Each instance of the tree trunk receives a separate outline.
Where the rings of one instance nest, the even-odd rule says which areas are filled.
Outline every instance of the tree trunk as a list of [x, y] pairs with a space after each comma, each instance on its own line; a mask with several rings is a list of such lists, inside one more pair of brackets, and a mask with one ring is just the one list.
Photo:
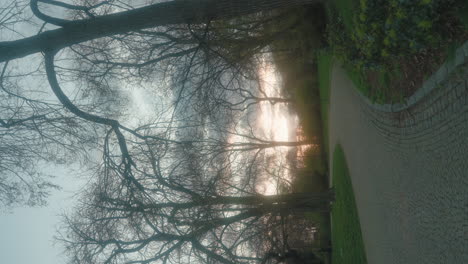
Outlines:
[[278, 147], [296, 147], [300, 146], [313, 144], [313, 142], [309, 141], [273, 141], [269, 143], [265, 143], [264, 146], [265, 148]]
[[260, 102], [270, 102], [271, 104], [282, 103], [293, 103], [294, 101], [294, 100], [289, 98], [275, 97], [257, 97], [254, 99]]
[[240, 143], [236, 143], [228, 144], [226, 147], [226, 151], [248, 151], [261, 149], [265, 149], [279, 147], [296, 147], [306, 145], [314, 144], [314, 142], [310, 141], [263, 141], [260, 143], [252, 142]]
[[324, 192], [316, 193], [296, 193], [277, 195], [269, 196], [265, 196], [262, 201], [262, 204], [259, 205], [259, 209], [267, 213], [293, 213], [313, 211], [329, 212], [331, 203], [334, 201], [334, 192], [331, 188], [330, 190]]
[[188, 23], [194, 24], [206, 22], [210, 20], [229, 19], [235, 17], [278, 8], [283, 8], [315, 3], [322, 2], [322, 0], [204, 0], [175, 0], [173, 1], [156, 4], [123, 12], [106, 15], [94, 18], [68, 22], [59, 29], [52, 30], [30, 37], [14, 41], [0, 42], [0, 62], [4, 62], [10, 60], [24, 57], [35, 53], [53, 50], [58, 50], [68, 46], [98, 38], [151, 27]]
[[209, 201], [203, 201], [204, 204], [211, 203], [209, 204], [240, 205], [244, 205], [255, 209], [254, 212], [262, 212], [262, 214], [271, 213], [293, 212], [316, 211], [329, 211], [330, 205], [334, 200], [335, 196], [333, 189], [330, 189], [326, 191], [317, 193], [295, 193], [272, 195], [262, 196], [264, 195], [237, 197], [233, 197], [229, 196], [225, 197], [217, 197]]

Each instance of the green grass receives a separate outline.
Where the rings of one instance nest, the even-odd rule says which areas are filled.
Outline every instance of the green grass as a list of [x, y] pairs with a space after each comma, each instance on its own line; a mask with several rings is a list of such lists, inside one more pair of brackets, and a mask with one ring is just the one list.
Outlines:
[[[353, 0], [332, 0], [328, 5], [328, 9], [330, 10], [331, 9], [337, 12], [343, 21], [343, 23], [348, 31], [350, 31], [354, 30], [353, 27], [353, 23], [354, 17], [357, 11], [357, 10], [356, 6], [359, 5], [359, 1]], [[331, 15], [337, 14], [334, 12], [328, 12], [329, 17]]]
[[331, 71], [333, 60], [331, 54], [325, 51], [323, 51], [318, 54], [317, 60], [318, 70], [318, 82], [319, 86], [320, 106], [321, 116], [322, 120], [324, 149], [327, 157], [329, 152], [328, 139], [329, 132], [328, 131], [328, 118], [330, 98], [330, 93]]
[[331, 226], [332, 232], [332, 259], [334, 264], [349, 263], [363, 264], [367, 263], [366, 257], [356, 205], [350, 176], [348, 170], [344, 153], [341, 147], [337, 146], [334, 151], [333, 156], [333, 173], [332, 177], [333, 184], [336, 194], [336, 200], [333, 205]]

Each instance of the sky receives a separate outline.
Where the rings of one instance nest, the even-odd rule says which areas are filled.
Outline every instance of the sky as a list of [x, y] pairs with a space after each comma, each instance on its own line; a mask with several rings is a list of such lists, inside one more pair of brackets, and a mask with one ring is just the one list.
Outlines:
[[[70, 212], [76, 202], [77, 195], [87, 182], [83, 179], [77, 178], [74, 172], [78, 168], [69, 168], [48, 166], [43, 168], [45, 172], [57, 176], [53, 183], [60, 185], [63, 189], [53, 191], [48, 200], [49, 204], [45, 207], [25, 208], [14, 208], [11, 213], [0, 212], [0, 263], [23, 264], [57, 264], [65, 262], [61, 247], [54, 242], [54, 236], [61, 219], [60, 215], [66, 211]], [[273, 106], [268, 103], [261, 103], [259, 111], [261, 127], [265, 130], [266, 134], [271, 134], [275, 140], [291, 140], [290, 133], [290, 117], [286, 107], [280, 103]], [[151, 115], [151, 107], [141, 89], [133, 89], [131, 95], [133, 105], [129, 111]], [[264, 84], [266, 90], [271, 92], [271, 96], [278, 96], [278, 87], [280, 80], [275, 74], [275, 68], [265, 64], [263, 75], [265, 80]], [[264, 192], [270, 194], [275, 191], [275, 186], [268, 182], [264, 187]], [[28, 35], [36, 30], [29, 28], [19, 28]], [[1, 6], [12, 1], [9, 0], [0, 0]], [[4, 39], [5, 35], [0, 35], [0, 40]]]
[[[270, 136], [272, 140], [279, 141], [296, 141], [296, 135], [295, 131], [297, 126], [297, 118], [289, 112], [287, 105], [279, 103], [273, 105], [268, 102], [261, 102], [259, 106], [258, 119], [261, 128], [266, 135]], [[262, 81], [261, 86], [269, 97], [281, 97], [281, 86], [282, 80], [274, 64], [270, 63], [273, 60], [270, 58], [265, 58], [259, 70]], [[274, 164], [277, 165], [274, 167], [287, 166], [286, 155], [290, 149], [286, 147], [275, 147], [277, 148], [266, 149], [266, 155], [275, 156]], [[272, 177], [268, 177], [256, 188], [260, 193], [269, 194], [276, 194], [278, 189], [277, 181]], [[281, 170], [282, 177], [283, 177], [290, 181], [290, 176], [287, 170]]]
[[[62, 187], [62, 190], [54, 191], [49, 199], [49, 205], [45, 207], [33, 208], [15, 208], [12, 214], [0, 214], [0, 262], [16, 264], [55, 264], [64, 263], [64, 257], [60, 245], [54, 245], [54, 237], [57, 226], [60, 222], [60, 215], [65, 211], [70, 211], [75, 203], [79, 190], [85, 186], [86, 180], [75, 177], [73, 168], [45, 167], [45, 171], [57, 176], [54, 182]], [[272, 105], [268, 103], [261, 103], [259, 112], [261, 128], [268, 134], [272, 135], [274, 140], [291, 140], [289, 134], [291, 130], [289, 116], [286, 105], [278, 104]], [[278, 87], [280, 80], [275, 74], [275, 68], [270, 65], [265, 65], [263, 74], [264, 78], [264, 87], [267, 93], [272, 96], [278, 95]], [[133, 103], [130, 108], [130, 112], [137, 112], [151, 115], [149, 104], [140, 89], [133, 89], [131, 95]], [[276, 184], [272, 179], [264, 183], [258, 191], [268, 194], [276, 193]], [[269, 150], [273, 153], [278, 151], [284, 155], [284, 150]]]
[[[60, 245], [54, 245], [54, 238], [57, 226], [60, 222], [60, 215], [64, 212], [72, 209], [80, 189], [85, 186], [86, 180], [75, 177], [73, 168], [45, 167], [45, 171], [57, 176], [54, 182], [62, 187], [62, 190], [54, 191], [49, 199], [49, 206], [34, 208], [15, 208], [12, 214], [0, 214], [0, 262], [15, 264], [60, 264], [65, 262]], [[291, 130], [288, 116], [287, 107], [281, 104], [272, 105], [268, 103], [261, 103], [259, 111], [261, 128], [268, 134], [272, 135], [274, 140], [290, 140], [289, 134]], [[262, 73], [265, 77], [264, 86], [268, 94], [272, 96], [278, 95], [278, 87], [280, 79], [276, 76], [274, 67], [270, 66]], [[134, 89], [131, 94], [133, 103], [129, 110], [150, 115], [151, 112], [141, 89]], [[258, 191], [268, 194], [276, 193], [276, 184], [272, 179], [264, 183]], [[278, 151], [284, 155], [287, 153], [283, 150], [269, 150], [273, 153]]]
[[[59, 222], [59, 215], [67, 208], [71, 208], [73, 204], [72, 197], [82, 184], [76, 179], [70, 179], [72, 177], [67, 168], [53, 167], [44, 167], [44, 172], [58, 176], [53, 182], [63, 187], [62, 191], [54, 190], [49, 200], [49, 205], [45, 207], [29, 208], [15, 208], [9, 213], [0, 210], [0, 263], [23, 264], [31, 263], [44, 264], [55, 264], [64, 263], [64, 259], [59, 257], [61, 249], [53, 246], [53, 238], [56, 226]], [[14, 30], [26, 36], [34, 34], [38, 30], [27, 24], [14, 25]], [[12, 35], [10, 30], [0, 30], [0, 40], [5, 40], [19, 37], [16, 35]], [[11, 3], [11, 0], [0, 0], [0, 7], [4, 7]]]
[[48, 206], [32, 208], [17, 208], [13, 209], [12, 213], [0, 213], [0, 262], [14, 264], [27, 264], [31, 263], [40, 264], [55, 264], [64, 263], [64, 259], [61, 255], [61, 247], [55, 246], [53, 237], [56, 233], [56, 228], [60, 221], [60, 214], [72, 208], [78, 191], [85, 185], [86, 181], [77, 177], [70, 172], [71, 168], [67, 169], [58, 167], [49, 167], [43, 169], [52, 173], [58, 177], [53, 181], [63, 189], [54, 191], [48, 200], [49, 202]]

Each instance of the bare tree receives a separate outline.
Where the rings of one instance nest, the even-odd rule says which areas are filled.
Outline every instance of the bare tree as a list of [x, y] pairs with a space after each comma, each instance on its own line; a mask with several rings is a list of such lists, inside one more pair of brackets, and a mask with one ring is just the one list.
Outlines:
[[[71, 258], [76, 263], [260, 263], [264, 258], [265, 252], [251, 250], [250, 242], [280, 223], [276, 220], [284, 216], [305, 211], [328, 211], [333, 197], [333, 191], [315, 194], [309, 193], [300, 193], [264, 196], [257, 193], [251, 188], [240, 189], [233, 182], [230, 167], [214, 168], [210, 171], [199, 170], [191, 166], [184, 157], [175, 160], [172, 145], [148, 142], [147, 151], [141, 153], [140, 160], [151, 166], [139, 168], [134, 178], [144, 187], [140, 190], [117, 175], [114, 171], [105, 174], [87, 195], [82, 205], [74, 216], [66, 218], [65, 226], [66, 230], [60, 239], [66, 244]], [[262, 248], [269, 248], [267, 244]]]
[[[14, 71], [21, 66], [9, 62], [1, 64], [0, 73], [0, 194], [0, 209], [8, 210], [16, 206], [38, 206], [46, 204], [50, 191], [60, 188], [53, 183], [53, 175], [49, 175], [42, 170], [46, 163], [63, 164], [69, 164], [73, 153], [78, 153], [74, 158], [80, 157], [82, 161], [87, 159], [90, 148], [97, 144], [94, 127], [76, 121], [75, 115], [60, 111], [61, 105], [50, 99], [41, 91], [23, 87], [25, 80], [32, 76], [41, 74], [37, 68], [24, 67], [22, 72]], [[7, 35], [19, 35], [18, 26], [23, 25], [31, 25], [36, 23], [23, 11], [28, 8], [27, 2], [21, 1], [13, 1], [0, 4], [0, 33]]]
[[281, 1], [268, 1], [264, 0], [250, 1], [246, 0], [234, 1], [227, 0], [221, 1], [208, 0], [196, 1], [184, 0], [164, 2], [117, 13], [101, 16], [92, 16], [86, 19], [72, 21], [47, 15], [40, 10], [38, 2], [60, 6], [65, 8], [85, 11], [89, 11], [97, 6], [76, 6], [49, 0], [31, 0], [31, 7], [34, 15], [45, 22], [55, 25], [61, 28], [42, 33], [35, 36], [15, 41], [0, 43], [0, 62], [23, 57], [35, 53], [61, 49], [82, 42], [113, 35], [159, 26], [189, 23], [204, 23], [210, 20], [226, 19], [280, 7], [289, 7], [320, 2], [316, 0], [297, 0], [285, 2]]
[[[66, 242], [72, 263], [190, 263], [192, 259], [205, 263], [245, 263], [261, 261], [264, 257], [249, 250], [249, 241], [277, 223], [269, 220], [285, 214], [306, 210], [328, 211], [333, 192], [314, 194], [305, 193], [262, 196], [255, 189], [255, 177], [233, 177], [233, 170], [239, 164], [233, 164], [225, 154], [215, 156], [223, 161], [218, 166], [204, 167], [196, 156], [181, 156], [177, 149], [191, 143], [174, 136], [177, 130], [179, 102], [190, 102], [195, 95], [203, 96], [213, 90], [205, 87], [226, 87], [215, 98], [222, 100], [239, 91], [227, 85], [233, 77], [238, 78], [240, 85], [244, 81], [256, 82], [255, 75], [236, 74], [254, 72], [242, 70], [254, 66], [248, 58], [266, 46], [268, 38], [258, 40], [247, 38], [233, 49], [226, 47], [227, 40], [220, 36], [228, 36], [234, 29], [222, 35], [223, 26], [212, 28], [217, 22], [276, 8], [315, 3], [319, 0], [253, 0], [176, 0], [133, 8], [116, 1], [86, 1], [80, 6], [52, 0], [31, 0], [30, 7], [35, 17], [43, 22], [38, 34], [0, 43], [0, 61], [3, 69], [1, 79], [3, 94], [8, 110], [3, 110], [0, 125], [6, 131], [8, 142], [14, 142], [14, 148], [24, 147], [10, 164], [17, 164], [26, 157], [34, 159], [33, 153], [39, 153], [47, 160], [67, 159], [66, 153], [85, 156], [93, 144], [99, 146], [103, 159], [96, 174], [94, 186], [84, 195], [83, 203], [75, 215], [66, 220], [67, 231], [61, 239]], [[175, 99], [174, 111], [160, 128], [156, 122], [130, 127], [119, 115], [107, 112], [98, 100], [82, 99], [86, 93], [94, 89], [111, 90], [113, 78], [136, 84], [152, 79], [148, 77], [157, 70], [162, 82], [166, 82], [165, 75], [176, 76], [169, 80], [177, 88], [171, 90]], [[48, 82], [49, 90], [40, 85], [32, 89], [16, 86], [8, 87], [18, 75], [10, 72], [15, 61], [33, 54], [40, 60], [37, 73]], [[72, 18], [59, 18], [42, 12], [44, 4], [69, 10]], [[255, 139], [248, 148], [263, 149], [273, 146], [273, 142]], [[234, 153], [241, 144], [221, 146], [224, 152]], [[68, 83], [82, 81], [86, 87], [70, 88]], [[52, 147], [62, 150], [59, 156], [45, 155], [57, 152], [43, 150]], [[53, 186], [48, 183], [38, 183], [39, 191]], [[33, 138], [23, 146], [17, 143], [27, 137]], [[36, 170], [18, 166], [19, 170], [36, 172]], [[27, 93], [32, 90], [43, 95], [31, 96]], [[3, 190], [14, 189], [17, 183], [12, 183]], [[239, 47], [251, 47], [245, 55]], [[182, 68], [171, 64], [177, 59]], [[46, 99], [51, 93], [56, 97], [52, 100]], [[256, 171], [251, 169], [247, 175], [254, 175]], [[217, 54], [215, 61], [210, 59], [212, 54]], [[16, 196], [7, 194], [7, 201]]]
[[[34, 152], [43, 155], [43, 160], [57, 162], [67, 158], [66, 153], [85, 155], [93, 144], [99, 146], [103, 159], [96, 173], [95, 183], [83, 196], [82, 203], [74, 215], [66, 218], [64, 235], [60, 239], [66, 243], [71, 262], [78, 263], [245, 263], [261, 262], [270, 242], [264, 240], [263, 251], [252, 252], [251, 241], [262, 236], [279, 224], [278, 218], [305, 210], [328, 211], [334, 194], [330, 191], [316, 194], [300, 193], [265, 196], [258, 193], [255, 187], [259, 170], [253, 161], [247, 170], [231, 157], [235, 153], [261, 150], [280, 145], [295, 145], [290, 142], [274, 142], [232, 131], [228, 125], [209, 131], [218, 135], [190, 140], [177, 136], [177, 132], [190, 126], [185, 116], [180, 116], [181, 106], [194, 101], [194, 96], [213, 98], [225, 106], [227, 117], [239, 106], [249, 105], [251, 101], [261, 101], [259, 95], [244, 88], [246, 82], [257, 82], [255, 71], [255, 54], [262, 51], [270, 37], [259, 39], [246, 33], [230, 38], [231, 33], [243, 27], [220, 23], [227, 19], [274, 8], [316, 2], [311, 0], [284, 1], [210, 0], [193, 1], [179, 0], [149, 5], [141, 8], [121, 7], [114, 0], [77, 6], [50, 0], [32, 0], [30, 4], [33, 14], [45, 23], [55, 25], [57, 29], [40, 28], [38, 35], [0, 43], [0, 60], [4, 64], [1, 79], [5, 106], [0, 123], [8, 141], [17, 149], [4, 153], [16, 153], [11, 164], [21, 164], [16, 168], [6, 165], [14, 174], [19, 170], [36, 173], [37, 168], [23, 168], [20, 161], [35, 160]], [[157, 71], [159, 76], [169, 75], [174, 99], [173, 113], [163, 122], [153, 122], [134, 127], [126, 125], [126, 120], [106, 109], [95, 97], [114, 91], [112, 79], [124, 80], [134, 84], [141, 84]], [[10, 72], [12, 61], [39, 52], [43, 53], [44, 60], [38, 67], [37, 74], [45, 74], [50, 90], [44, 91], [40, 85], [35, 90], [43, 95], [31, 96], [29, 90], [12, 81], [18, 76]], [[50, 16], [42, 12], [40, 4], [46, 4], [72, 10], [73, 20]], [[226, 143], [226, 136], [233, 133], [248, 138], [247, 142]], [[42, 193], [51, 183], [37, 182], [38, 192], [28, 187], [31, 194]], [[74, 90], [67, 87], [69, 82], [84, 82], [83, 86]], [[225, 99], [236, 94], [242, 101], [230, 101]], [[212, 115], [207, 120], [217, 124], [222, 121]], [[231, 40], [238, 42], [233, 49], [225, 45]], [[13, 182], [6, 188], [14, 189], [18, 184]], [[93, 98], [84, 98], [95, 89]], [[15, 195], [8, 194], [8, 201], [14, 200]], [[46, 99], [51, 93], [55, 96], [54, 100]], [[239, 85], [229, 85], [234, 78]], [[220, 108], [209, 107], [211, 113]], [[210, 154], [204, 160], [203, 154]]]

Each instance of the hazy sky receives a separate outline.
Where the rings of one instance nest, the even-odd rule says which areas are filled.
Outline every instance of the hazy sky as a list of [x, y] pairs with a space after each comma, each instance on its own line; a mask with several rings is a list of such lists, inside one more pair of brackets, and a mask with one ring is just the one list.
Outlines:
[[[69, 199], [72, 190], [76, 190], [79, 185], [75, 179], [71, 180], [70, 177], [63, 168], [43, 168], [48, 172], [53, 172], [58, 178], [54, 179], [54, 183], [63, 186], [63, 190], [54, 191], [49, 200], [49, 205], [45, 207], [33, 208], [14, 208], [12, 213], [7, 214], [0, 210], [0, 263], [23, 264], [55, 264], [64, 263], [64, 259], [59, 258], [60, 251], [57, 247], [53, 247], [53, 236], [55, 233], [55, 228], [59, 218], [57, 216], [62, 212], [62, 208], [70, 207], [73, 199]], [[36, 33], [37, 29], [25, 24], [15, 25], [14, 29], [27, 36]], [[9, 30], [0, 30], [0, 41], [8, 40], [12, 38], [18, 38], [17, 34], [13, 36]], [[8, 6], [11, 0], [0, 0], [0, 7]]]
[[[60, 219], [58, 216], [66, 210], [70, 211], [72, 208], [77, 196], [77, 192], [84, 186], [85, 181], [76, 177], [71, 169], [51, 167], [47, 167], [43, 169], [58, 177], [53, 182], [61, 186], [62, 190], [53, 191], [52, 196], [48, 199], [49, 205], [45, 207], [31, 208], [14, 208], [11, 214], [0, 213], [0, 263], [17, 264], [61, 264], [65, 262], [65, 258], [61, 253], [61, 249], [59, 245], [54, 246], [54, 241], [53, 236], [56, 235], [56, 229]], [[288, 121], [287, 108], [279, 104], [274, 106], [262, 104], [261, 110], [262, 128], [268, 130], [275, 130], [273, 138], [279, 140], [288, 140]], [[153, 105], [148, 102], [148, 98], [155, 99], [154, 95], [150, 98], [140, 89], [133, 89], [130, 94], [133, 104], [128, 111], [150, 116]], [[265, 78], [271, 82], [276, 83], [276, 79], [272, 77], [273, 72], [265, 72]], [[28, 35], [38, 30], [36, 29], [18, 27]], [[13, 0], [0, 0], [1, 5], [11, 2]], [[128, 121], [129, 125], [136, 125], [136, 119]], [[5, 35], [0, 34], [0, 41], [5, 39]], [[280, 124], [271, 122], [276, 121], [279, 119], [283, 120]]]
[[[64, 189], [55, 191], [49, 200], [49, 205], [45, 207], [33, 208], [15, 208], [12, 214], [0, 214], [0, 263], [23, 264], [60, 264], [65, 262], [65, 258], [61, 253], [61, 248], [58, 244], [54, 246], [54, 235], [56, 235], [56, 228], [60, 221], [59, 215], [66, 210], [71, 211], [79, 190], [85, 186], [85, 180], [76, 177], [73, 169], [48, 167], [44, 170], [58, 177], [53, 181]], [[287, 141], [289, 129], [287, 107], [280, 104], [272, 105], [265, 103], [260, 106], [259, 116], [262, 130], [271, 131], [273, 139]], [[128, 110], [143, 116], [150, 116], [152, 107], [141, 89], [133, 89], [131, 93], [131, 104]], [[270, 75], [274, 72], [268, 72], [265, 80], [266, 90], [273, 93], [269, 95], [278, 95], [273, 91], [277, 83], [277, 79]], [[275, 193], [275, 185], [269, 185], [273, 182], [266, 181], [262, 191], [270, 194]]]
[[[57, 234], [56, 230], [57, 226], [60, 222], [60, 215], [66, 210], [71, 211], [80, 188], [84, 186], [85, 181], [76, 177], [75, 170], [70, 168], [44, 167], [45, 172], [57, 176], [57, 178], [53, 179], [53, 183], [62, 187], [62, 190], [53, 191], [48, 200], [49, 204], [45, 207], [27, 208], [14, 208], [12, 212], [7, 214], [0, 210], [0, 263], [17, 264], [61, 264], [65, 263], [65, 258], [62, 253], [60, 245], [55, 242], [53, 237]], [[142, 93], [142, 89], [133, 89], [130, 93], [131, 107], [127, 110], [144, 115], [149, 115], [151, 106], [148, 105], [148, 96]], [[34, 35], [39, 29], [29, 24], [18, 24], [13, 28], [25, 36]], [[10, 33], [10, 31], [0, 29], [0, 41], [11, 40], [21, 37]], [[35, 63], [30, 63], [31, 56], [20, 61], [23, 68], [29, 66], [34, 67]], [[45, 8], [48, 14], [59, 16], [63, 16], [59, 10]], [[0, 0], [0, 7], [4, 7], [17, 0]], [[136, 120], [127, 120], [126, 125], [134, 126], [138, 123]], [[74, 90], [67, 84], [62, 84], [64, 90]], [[37, 83], [34, 81], [28, 80], [31, 87], [36, 87]], [[30, 16], [30, 9], [25, 8], [26, 16]], [[41, 23], [38, 20], [33, 18], [40, 27]], [[55, 27], [48, 25], [49, 29]], [[47, 83], [43, 88], [48, 88]], [[135, 2], [143, 2], [139, 0]], [[156, 98], [154, 94], [152, 98]]]
[[11, 214], [0, 213], [0, 262], [12, 264], [60, 264], [64, 263], [64, 258], [60, 256], [60, 247], [53, 245], [53, 237], [56, 233], [56, 227], [60, 220], [59, 215], [66, 210], [71, 208], [75, 200], [73, 196], [84, 185], [85, 180], [74, 177], [66, 170], [62, 168], [47, 168], [57, 177], [53, 182], [62, 186], [63, 190], [54, 191], [49, 200], [49, 205], [45, 207], [29, 208], [15, 208]]

